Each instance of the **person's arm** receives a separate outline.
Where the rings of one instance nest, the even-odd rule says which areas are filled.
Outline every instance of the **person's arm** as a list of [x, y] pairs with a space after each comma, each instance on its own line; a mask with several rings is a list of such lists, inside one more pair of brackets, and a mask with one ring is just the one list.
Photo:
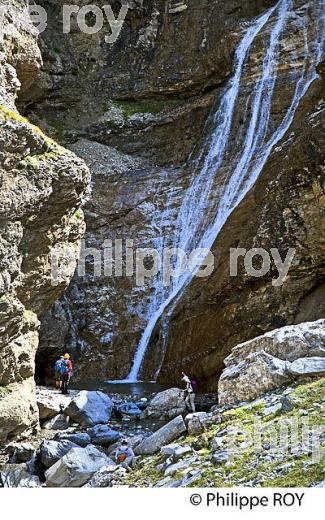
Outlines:
[[133, 450], [130, 446], [128, 449], [128, 456], [131, 457], [135, 457], [135, 455]]

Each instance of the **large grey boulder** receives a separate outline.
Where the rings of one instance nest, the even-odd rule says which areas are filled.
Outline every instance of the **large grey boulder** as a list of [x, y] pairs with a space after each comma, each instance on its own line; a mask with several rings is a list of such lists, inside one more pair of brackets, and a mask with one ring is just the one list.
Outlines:
[[85, 427], [90, 427], [99, 424], [105, 424], [110, 420], [113, 407], [113, 402], [107, 394], [99, 391], [80, 391], [77, 396], [73, 398], [68, 407], [66, 408], [64, 413], [74, 421]]
[[[285, 384], [302, 375], [320, 375], [324, 373], [321, 359], [325, 359], [325, 319], [318, 321], [283, 327], [270, 332], [234, 347], [231, 354], [225, 360], [226, 367], [219, 380], [219, 404], [233, 404], [238, 402], [252, 400], [267, 392]], [[314, 359], [315, 361], [301, 362], [301, 358]]]
[[69, 428], [69, 418], [63, 414], [62, 413], [46, 421], [42, 424], [42, 428], [44, 429], [53, 430], [65, 430]]
[[58, 415], [67, 407], [71, 400], [71, 397], [68, 396], [61, 393], [53, 392], [55, 391], [43, 387], [39, 387], [41, 388], [37, 388], [36, 394], [37, 404], [39, 411], [39, 415], [41, 420], [50, 419]]
[[227, 367], [223, 372], [219, 380], [218, 390], [219, 400], [219, 404], [232, 404], [238, 402], [252, 400], [264, 393], [282, 385], [291, 380], [287, 370], [289, 363], [262, 351], [248, 355], [245, 361], [241, 361], [238, 365]]
[[124, 403], [120, 405], [119, 404], [116, 408], [117, 413], [123, 417], [124, 417], [132, 419], [139, 419], [143, 413], [141, 409], [139, 408], [137, 404], [131, 402], [129, 403]]
[[226, 366], [233, 366], [246, 359], [248, 355], [259, 351], [263, 351], [275, 357], [283, 360], [292, 361], [302, 357], [311, 357], [316, 356], [325, 357], [325, 318], [314, 322], [307, 322], [283, 327], [273, 330], [246, 342], [238, 345], [233, 348], [231, 353], [225, 360]]
[[99, 471], [102, 467], [110, 465], [111, 461], [108, 457], [93, 446], [90, 445], [85, 448], [78, 447], [72, 449], [49, 469], [45, 473], [47, 487], [80, 487], [90, 480], [95, 473]]
[[109, 487], [111, 483], [115, 476], [115, 474], [122, 466], [117, 465], [112, 461], [109, 465], [105, 466], [98, 471], [83, 487], [96, 488]]
[[0, 466], [0, 487], [11, 488], [19, 488], [24, 487], [33, 488], [40, 487], [41, 483], [38, 477], [30, 475], [26, 470], [24, 465], [9, 464], [5, 464]]
[[59, 441], [63, 441], [64, 440], [69, 441], [79, 446], [84, 447], [89, 446], [87, 445], [91, 444], [91, 439], [88, 433], [84, 432], [68, 433], [62, 432], [61, 434], [61, 432], [57, 434], [56, 433], [55, 440]]
[[88, 429], [87, 432], [91, 439], [92, 444], [97, 445], [110, 445], [116, 442], [120, 439], [121, 435], [120, 433], [112, 429], [106, 425], [97, 425]]
[[72, 442], [68, 440], [57, 441], [53, 440], [44, 440], [40, 447], [40, 459], [43, 465], [47, 468], [51, 467], [55, 463], [64, 456], [73, 448], [79, 447]]
[[149, 437], [145, 438], [135, 449], [135, 453], [140, 455], [149, 454], [153, 454], [159, 450], [163, 446], [171, 442], [183, 434], [186, 430], [186, 426], [182, 416], [178, 416], [154, 433]]
[[189, 414], [185, 417], [185, 422], [187, 426], [188, 433], [191, 435], [198, 435], [204, 432], [207, 428], [210, 423], [210, 421], [211, 415], [205, 412], [197, 412]]
[[311, 357], [307, 358], [302, 358], [298, 359], [291, 363], [288, 369], [290, 374], [300, 377], [307, 376], [321, 376], [325, 375], [325, 358], [319, 357]]
[[27, 462], [34, 458], [36, 454], [36, 450], [34, 446], [32, 444], [28, 443], [24, 443], [18, 445], [12, 444], [9, 448], [11, 452], [10, 462], [19, 464]]
[[184, 391], [180, 389], [176, 388], [171, 388], [157, 394], [150, 402], [148, 407], [145, 412], [146, 417], [155, 418], [160, 418], [171, 419], [186, 412], [187, 409], [184, 398]]

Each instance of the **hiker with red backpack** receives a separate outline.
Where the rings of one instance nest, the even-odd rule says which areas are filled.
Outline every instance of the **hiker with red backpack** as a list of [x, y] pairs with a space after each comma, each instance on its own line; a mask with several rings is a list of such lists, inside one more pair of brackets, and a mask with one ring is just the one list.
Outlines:
[[61, 389], [63, 394], [68, 394], [68, 385], [69, 385], [72, 374], [72, 363], [70, 359], [70, 355], [69, 354], [65, 354], [63, 360], [61, 364], [61, 372], [62, 384]]
[[195, 413], [196, 409], [195, 408], [195, 394], [197, 391], [197, 383], [195, 379], [192, 379], [183, 372], [182, 373], [182, 382], [183, 380], [186, 384], [185, 397], [185, 402], [190, 412]]
[[116, 449], [115, 456], [116, 462], [126, 469], [133, 468], [135, 464], [135, 455], [133, 450], [129, 445], [127, 440], [123, 440], [120, 446]]

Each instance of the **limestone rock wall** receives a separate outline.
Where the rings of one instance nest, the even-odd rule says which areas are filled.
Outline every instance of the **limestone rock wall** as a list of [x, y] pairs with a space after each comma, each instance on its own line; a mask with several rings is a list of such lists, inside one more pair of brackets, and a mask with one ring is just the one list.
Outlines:
[[6, 9], [0, 35], [0, 203], [0, 444], [18, 435], [26, 434], [38, 426], [38, 413], [36, 404], [34, 375], [35, 367], [35, 356], [38, 345], [39, 315], [56, 300], [67, 286], [74, 270], [73, 266], [62, 283], [56, 286], [52, 285], [51, 270], [51, 254], [57, 246], [67, 247], [77, 257], [79, 240], [85, 229], [84, 220], [76, 218], [75, 214], [80, 205], [89, 181], [89, 172], [84, 162], [49, 138], [39, 129], [18, 113], [15, 103], [18, 93], [28, 89], [36, 78], [41, 66], [41, 57], [37, 42], [37, 34], [27, 18], [21, 15], [27, 3], [22, 0], [6, 3]]

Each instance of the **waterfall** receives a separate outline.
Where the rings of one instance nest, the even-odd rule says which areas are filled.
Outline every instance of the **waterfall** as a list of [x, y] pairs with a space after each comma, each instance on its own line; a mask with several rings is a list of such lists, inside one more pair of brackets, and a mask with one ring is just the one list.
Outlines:
[[[188, 253], [197, 248], [210, 249], [229, 216], [252, 187], [275, 146], [284, 136], [292, 123], [297, 107], [311, 84], [317, 77], [316, 67], [321, 58], [324, 38], [325, 0], [311, 0], [295, 10], [296, 0], [282, 0], [257, 19], [246, 31], [236, 51], [234, 72], [220, 99], [210, 115], [206, 125], [207, 134], [200, 153], [194, 163], [193, 172], [177, 218], [172, 246], [179, 248]], [[150, 315], [136, 352], [131, 370], [126, 380], [133, 383], [137, 380], [154, 328], [169, 306], [169, 314], [196, 273], [187, 272], [173, 281], [166, 294], [159, 280], [150, 307]], [[271, 113], [276, 94], [278, 71], [282, 64], [288, 65], [288, 74], [292, 82], [293, 91], [284, 115], [279, 122]], [[284, 38], [292, 28], [299, 32], [303, 56], [294, 48], [284, 52], [281, 46]], [[255, 72], [249, 58], [258, 39], [262, 40], [263, 56]], [[236, 133], [235, 119], [238, 106], [241, 107], [241, 118], [248, 123], [246, 129]]]

